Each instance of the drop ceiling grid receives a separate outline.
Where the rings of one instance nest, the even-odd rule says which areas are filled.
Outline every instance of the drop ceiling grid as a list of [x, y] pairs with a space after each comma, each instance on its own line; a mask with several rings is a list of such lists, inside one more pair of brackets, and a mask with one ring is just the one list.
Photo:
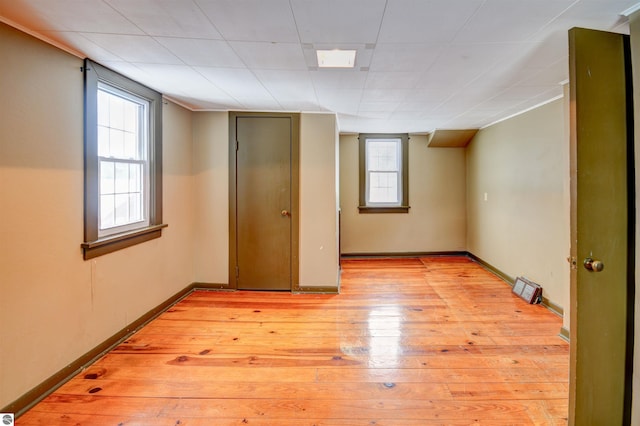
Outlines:
[[[525, 1], [501, 0], [155, 0], [0, 0], [0, 16], [94, 59], [196, 109], [251, 109], [336, 112], [342, 131], [398, 131], [427, 132], [435, 128], [468, 126], [470, 122], [484, 125], [563, 93], [559, 83], [568, 78], [567, 30], [574, 26], [628, 32], [627, 20], [618, 13], [634, 5], [638, 0], [547, 0]], [[336, 47], [358, 50], [355, 70], [318, 70], [314, 49]]]

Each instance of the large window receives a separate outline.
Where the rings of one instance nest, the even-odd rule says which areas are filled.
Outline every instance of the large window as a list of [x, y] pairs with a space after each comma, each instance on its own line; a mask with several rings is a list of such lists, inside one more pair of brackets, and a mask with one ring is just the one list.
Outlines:
[[86, 59], [84, 68], [85, 80], [85, 242], [82, 244], [85, 260], [161, 236], [162, 207], [161, 150], [162, 101], [161, 94]]
[[408, 213], [408, 134], [359, 134], [360, 154], [360, 213]]

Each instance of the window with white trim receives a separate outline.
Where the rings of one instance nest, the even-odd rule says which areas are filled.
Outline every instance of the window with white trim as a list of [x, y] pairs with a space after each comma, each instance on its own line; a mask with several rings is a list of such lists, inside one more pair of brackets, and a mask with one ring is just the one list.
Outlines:
[[401, 139], [396, 138], [392, 139], [366, 139], [366, 206], [383, 206], [387, 207], [392, 206], [396, 207], [401, 205], [402, 197], [402, 184]]
[[149, 141], [148, 122], [149, 101], [104, 83], [98, 83], [98, 130], [99, 184], [99, 237], [123, 232], [149, 225], [149, 165], [147, 151]]
[[162, 95], [157, 92], [87, 59], [83, 68], [85, 79], [85, 237], [82, 246], [85, 260], [156, 238], [161, 237], [162, 221]]
[[360, 134], [360, 211], [364, 213], [389, 213], [408, 212], [408, 134]]

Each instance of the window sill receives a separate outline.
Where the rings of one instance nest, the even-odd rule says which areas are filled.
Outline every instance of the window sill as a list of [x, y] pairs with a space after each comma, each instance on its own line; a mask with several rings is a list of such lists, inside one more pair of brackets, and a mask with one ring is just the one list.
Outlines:
[[385, 207], [362, 206], [358, 206], [359, 212], [360, 213], [409, 213], [410, 206]]
[[88, 260], [93, 258], [135, 245], [157, 238], [161, 236], [162, 229], [168, 226], [167, 224], [162, 224], [151, 226], [133, 231], [101, 238], [94, 241], [81, 243], [84, 260]]

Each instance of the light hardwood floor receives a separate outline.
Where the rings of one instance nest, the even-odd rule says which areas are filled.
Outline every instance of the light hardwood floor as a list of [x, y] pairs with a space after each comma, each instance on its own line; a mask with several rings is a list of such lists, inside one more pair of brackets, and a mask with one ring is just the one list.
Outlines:
[[563, 321], [540, 305], [529, 305], [512, 294], [508, 285], [465, 257], [433, 257], [418, 259], [347, 260], [343, 264], [341, 295], [315, 295], [261, 292], [223, 292], [195, 291], [19, 418], [17, 425], [318, 425], [562, 425], [567, 423], [569, 345], [557, 336]]

